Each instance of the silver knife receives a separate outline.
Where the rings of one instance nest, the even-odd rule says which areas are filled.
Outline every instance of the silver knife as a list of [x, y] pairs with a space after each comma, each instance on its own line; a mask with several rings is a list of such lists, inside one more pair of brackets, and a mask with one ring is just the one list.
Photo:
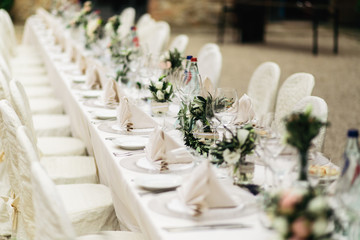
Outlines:
[[163, 229], [169, 232], [175, 232], [194, 231], [208, 230], [217, 229], [227, 229], [246, 228], [251, 228], [251, 226], [249, 225], [244, 224], [240, 223], [236, 223], [234, 224], [215, 224], [197, 225], [192, 226], [176, 227], [164, 227]]

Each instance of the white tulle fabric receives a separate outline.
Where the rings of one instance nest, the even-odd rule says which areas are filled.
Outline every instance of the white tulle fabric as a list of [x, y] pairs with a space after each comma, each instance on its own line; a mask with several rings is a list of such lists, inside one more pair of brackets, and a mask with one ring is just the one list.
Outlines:
[[216, 48], [208, 48], [208, 50], [204, 51], [198, 58], [198, 64], [199, 72], [202, 77], [203, 78], [208, 77], [211, 81], [212, 82], [215, 89], [218, 85], [219, 80], [222, 67], [222, 55], [220, 51], [215, 49]]
[[179, 34], [181, 35], [176, 36], [172, 41], [170, 45], [169, 50], [174, 51], [175, 47], [180, 53], [184, 53], [187, 47], [189, 41], [189, 37], [188, 36], [184, 34]]
[[65, 115], [57, 115], [59, 114], [51, 115], [46, 115], [40, 114], [42, 115], [34, 115], [33, 117], [34, 129], [37, 136], [70, 136], [71, 134], [71, 129], [70, 120], [69, 116]]
[[[312, 115], [318, 118], [324, 122], [326, 122], [328, 117], [328, 108], [327, 104], [322, 98], [314, 96], [307, 96], [302, 99], [295, 105], [294, 110], [295, 111], [303, 111], [309, 106], [313, 107], [312, 108]], [[322, 149], [326, 132], [326, 128], [324, 126], [320, 131], [317, 137], [313, 139], [313, 143], [315, 147], [315, 151], [322, 152]]]
[[26, 88], [25, 89], [26, 94], [30, 99], [35, 98], [42, 98], [53, 97], [54, 95], [54, 91], [52, 87], [46, 86], [30, 86]]
[[250, 80], [247, 92], [248, 96], [252, 99], [253, 106], [256, 114], [259, 117], [263, 116], [270, 112], [274, 112], [275, 103], [280, 75], [280, 68], [277, 63], [271, 62], [266, 62], [258, 66], [254, 72]]
[[152, 33], [150, 34], [152, 35], [147, 36], [142, 43], [143, 47], [144, 47], [146, 52], [158, 55], [164, 51], [166, 46], [167, 46], [170, 36], [170, 27], [168, 23], [164, 21], [160, 21], [155, 23], [155, 26], [151, 28]]
[[276, 107], [274, 119], [275, 126], [281, 135], [285, 130], [283, 120], [285, 116], [291, 113], [294, 108], [296, 103], [297, 103], [303, 98], [311, 95], [315, 82], [313, 75], [308, 73], [295, 73], [287, 78], [279, 90], [277, 99], [276, 103]]

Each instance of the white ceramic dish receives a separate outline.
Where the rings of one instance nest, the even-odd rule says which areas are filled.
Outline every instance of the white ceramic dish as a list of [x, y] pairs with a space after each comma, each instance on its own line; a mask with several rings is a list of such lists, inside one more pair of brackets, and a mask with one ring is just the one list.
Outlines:
[[88, 90], [90, 91], [85, 91], [81, 93], [84, 99], [85, 98], [97, 98], [101, 95], [101, 91], [95, 90]]
[[182, 177], [181, 176], [173, 175], [153, 175], [149, 176], [141, 177], [135, 179], [135, 184], [147, 190], [153, 191], [162, 190], [172, 189], [177, 187], [181, 185], [182, 181]]
[[94, 111], [93, 114], [96, 118], [103, 120], [114, 119], [116, 119], [116, 110], [97, 110], [99, 111]]
[[144, 149], [148, 141], [148, 138], [140, 136], [121, 136], [123, 137], [113, 139], [112, 142], [117, 146], [124, 149], [131, 150], [135, 150]]
[[[132, 129], [131, 132], [135, 134], [142, 134], [147, 135], [151, 133], [154, 129], [155, 128], [134, 128], [136, 129]], [[114, 130], [118, 131], [122, 131], [126, 132], [125, 129], [120, 126], [121, 125], [116, 124], [111, 127]]]
[[80, 75], [76, 76], [71, 76], [72, 81], [75, 83], [85, 83], [86, 81], [86, 76], [84, 75]]
[[[155, 170], [159, 170], [145, 157], [138, 159], [136, 163], [137, 167], [142, 168], [148, 170], [154, 171]], [[169, 164], [168, 167], [169, 170], [167, 171], [182, 171], [187, 170], [194, 167], [194, 163], [192, 161], [191, 163], [183, 164]]]

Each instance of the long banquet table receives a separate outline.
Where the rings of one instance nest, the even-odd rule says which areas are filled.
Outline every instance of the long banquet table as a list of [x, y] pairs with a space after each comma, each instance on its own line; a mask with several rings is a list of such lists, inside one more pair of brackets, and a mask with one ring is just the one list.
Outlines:
[[[98, 129], [101, 120], [95, 119], [91, 112], [97, 109], [83, 104], [84, 100], [81, 95], [81, 90], [74, 89], [72, 79], [61, 69], [61, 63], [58, 58], [59, 53], [54, 50], [53, 42], [48, 37], [49, 31], [44, 30], [42, 21], [39, 17], [33, 16], [27, 22], [25, 29], [25, 43], [35, 45], [43, 57], [54, 89], [58, 98], [62, 100], [66, 113], [70, 116], [73, 136], [80, 138], [86, 143], [87, 149], [89, 154], [95, 157], [101, 183], [108, 186], [111, 190], [115, 209], [120, 225], [122, 229], [131, 231], [142, 232], [147, 239], [181, 240], [188, 239], [204, 240], [217, 239], [257, 239], [262, 240], [271, 238], [274, 235], [272, 231], [268, 230], [261, 225], [258, 212], [246, 214], [244, 210], [244, 215], [222, 220], [198, 220], [190, 218], [179, 218], [158, 213], [151, 208], [149, 204], [166, 193], [160, 194], [138, 194], [145, 192], [135, 184], [134, 179], [148, 174], [129, 170], [120, 165], [121, 157], [116, 157], [113, 153], [129, 152], [116, 147], [113, 143], [106, 139], [114, 137], [121, 137], [121, 135], [104, 132]], [[210, 223], [243, 223], [249, 225], [251, 228], [237, 229], [217, 229], [197, 231], [169, 232], [163, 229], [166, 227], [171, 227], [192, 226], [200, 224], [208, 224]], [[260, 181], [263, 174], [263, 168], [257, 165], [255, 175], [256, 181]], [[220, 180], [226, 184], [231, 185], [231, 179]], [[189, 173], [178, 173], [185, 179]], [[179, 135], [174, 129], [171, 136]], [[253, 198], [254, 204], [257, 199]]]

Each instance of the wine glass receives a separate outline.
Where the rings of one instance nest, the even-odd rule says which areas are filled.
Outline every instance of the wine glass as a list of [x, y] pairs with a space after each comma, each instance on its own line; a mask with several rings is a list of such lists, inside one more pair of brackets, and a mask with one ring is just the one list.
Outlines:
[[215, 93], [215, 97], [214, 98], [212, 107], [215, 118], [219, 121], [221, 125], [223, 125], [225, 129], [230, 128], [237, 115], [238, 105], [238, 96], [236, 90], [233, 88], [218, 88]]

